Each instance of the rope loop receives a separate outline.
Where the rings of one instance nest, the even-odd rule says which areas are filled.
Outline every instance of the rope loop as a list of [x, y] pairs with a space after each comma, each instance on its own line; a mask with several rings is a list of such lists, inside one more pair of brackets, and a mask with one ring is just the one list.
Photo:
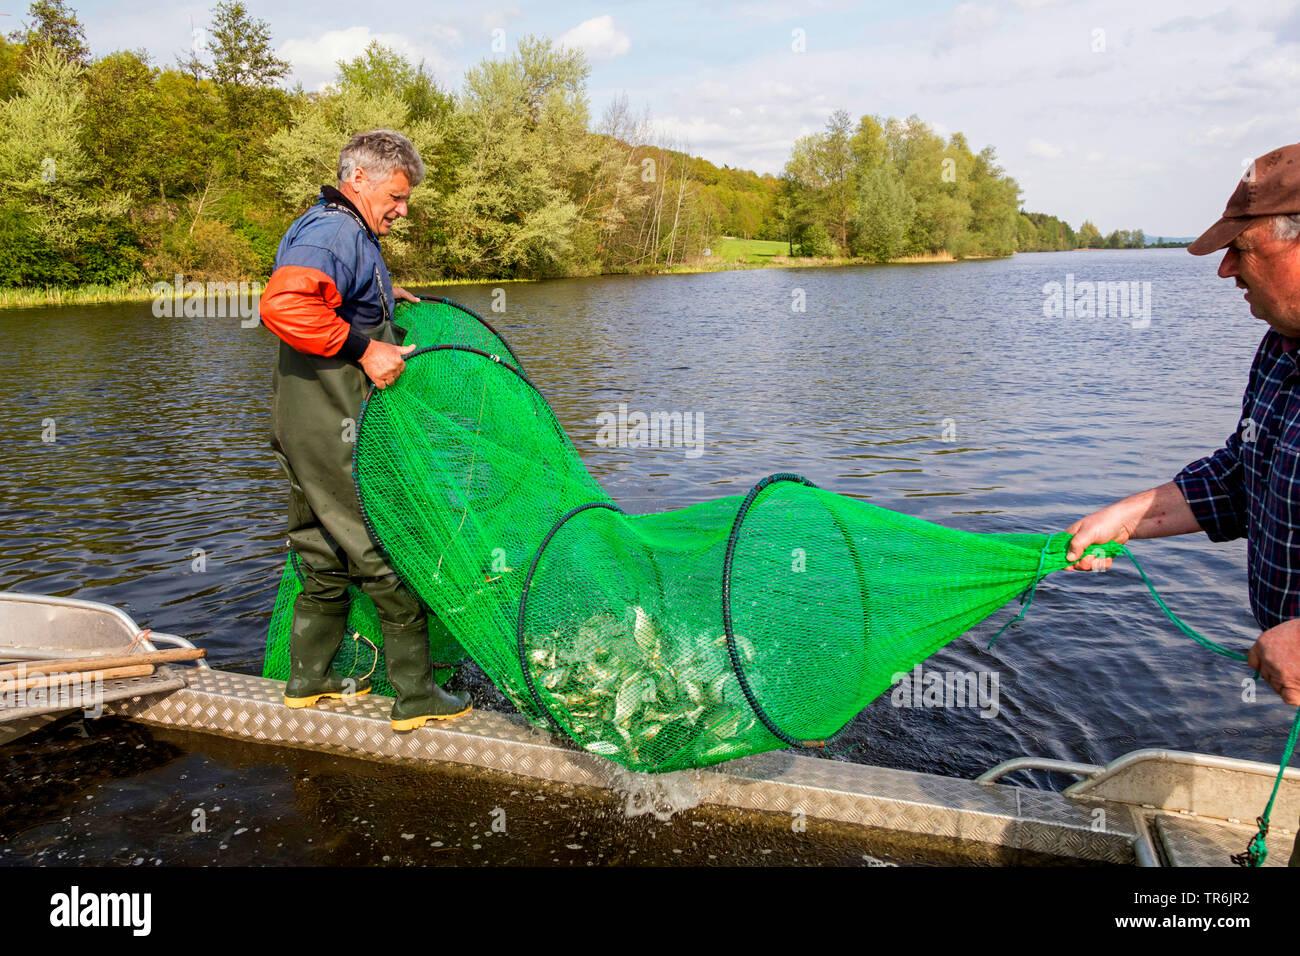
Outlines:
[[[1269, 818], [1286, 769], [1292, 759], [1300, 732], [1300, 708], [1297, 709], [1271, 794], [1263, 813], [1257, 818], [1258, 832], [1250, 841], [1244, 852], [1230, 856], [1233, 864], [1248, 867], [1261, 867], [1267, 858], [1266, 840], [1269, 829]], [[1247, 662], [1247, 655], [1230, 649], [1203, 636], [1176, 616], [1159, 595], [1149, 578], [1135, 557], [1126, 545], [1120, 545], [1118, 551], [1129, 558], [1156, 603], [1178, 630], [1212, 652], [1236, 661]], [[1005, 624], [989, 642], [988, 649], [1012, 625], [1023, 619], [1034, 598], [1038, 584], [1046, 576], [1043, 571], [1047, 551], [1053, 540], [1049, 538], [1040, 552], [1038, 566], [1033, 581], [1020, 597], [1021, 611], [1015, 618]], [[1256, 671], [1255, 680], [1260, 677]]]

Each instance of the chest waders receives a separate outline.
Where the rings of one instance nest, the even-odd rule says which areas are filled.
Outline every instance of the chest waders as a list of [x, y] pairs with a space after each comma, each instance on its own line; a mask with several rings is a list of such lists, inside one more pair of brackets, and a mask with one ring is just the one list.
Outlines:
[[[344, 637], [349, 604], [348, 585], [354, 584], [372, 599], [380, 622], [388, 677], [397, 697], [391, 715], [394, 730], [411, 730], [430, 720], [457, 716], [470, 709], [466, 697], [445, 693], [434, 681], [429, 642], [429, 618], [421, 602], [402, 584], [368, 531], [357, 500], [353, 472], [356, 423], [370, 382], [361, 368], [344, 359], [303, 354], [282, 341], [275, 375], [272, 415], [272, 447], [289, 480], [288, 538], [302, 579], [302, 591], [294, 600], [290, 647], [290, 671], [284, 701], [290, 707], [308, 707], [321, 698], [365, 694], [371, 687], [365, 678], [344, 678], [331, 665]], [[373, 340], [396, 344], [394, 326], [387, 320], [372, 330], [362, 330]]]

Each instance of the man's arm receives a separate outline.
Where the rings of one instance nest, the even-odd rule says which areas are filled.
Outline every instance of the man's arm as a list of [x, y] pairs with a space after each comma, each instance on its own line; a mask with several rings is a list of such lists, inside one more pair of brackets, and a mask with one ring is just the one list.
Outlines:
[[[1243, 536], [1246, 529], [1246, 506], [1240, 435], [1235, 430], [1219, 451], [1188, 465], [1170, 482], [1131, 496], [1084, 517], [1065, 530], [1074, 535], [1066, 558], [1078, 562], [1070, 566], [1072, 571], [1110, 568], [1113, 559], [1089, 556], [1079, 559], [1084, 549], [1092, 544], [1113, 540], [1124, 543], [1131, 539], [1160, 537], [1204, 531], [1212, 541], [1227, 541]], [[1249, 387], [1243, 400], [1243, 420], [1252, 398]]]
[[1245, 536], [1247, 524], [1241, 428], [1250, 422], [1260, 381], [1279, 344], [1275, 332], [1266, 332], [1253, 360], [1241, 406], [1241, 421], [1218, 452], [1187, 465], [1172, 481], [1126, 498], [1081, 519], [1065, 529], [1073, 535], [1067, 558], [1078, 561], [1071, 570], [1089, 570], [1095, 567], [1109, 568], [1111, 558], [1078, 557], [1088, 545], [1114, 540], [1122, 543], [1134, 538], [1154, 538], [1203, 530], [1212, 541], [1226, 541]]
[[322, 270], [294, 265], [282, 265], [273, 273], [261, 297], [260, 312], [263, 324], [273, 333], [299, 352], [357, 362], [371, 380], [381, 389], [392, 383], [405, 368], [404, 355], [413, 350], [414, 346], [401, 347], [372, 340], [353, 328], [334, 311], [342, 302], [342, 297], [333, 278]]
[[1081, 519], [1065, 529], [1073, 535], [1067, 556], [1068, 560], [1077, 561], [1070, 569], [1087, 570], [1109, 567], [1112, 559], [1094, 556], [1079, 557], [1089, 545], [1113, 540], [1123, 544], [1131, 539], [1151, 538], [1183, 534], [1203, 530], [1177, 482], [1172, 481], [1128, 497]]
[[274, 334], [299, 352], [321, 356], [336, 356], [352, 361], [359, 361], [370, 345], [369, 338], [355, 330], [334, 311], [342, 302], [342, 296], [333, 277], [322, 270], [295, 265], [282, 265], [273, 272], [261, 296], [260, 311], [262, 322]]

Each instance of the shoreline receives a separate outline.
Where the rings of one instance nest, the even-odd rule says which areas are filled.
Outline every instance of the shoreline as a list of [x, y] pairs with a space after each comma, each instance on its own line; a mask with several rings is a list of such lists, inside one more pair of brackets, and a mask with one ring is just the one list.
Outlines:
[[[607, 272], [546, 278], [590, 278], [624, 275], [674, 275], [779, 268], [791, 269], [832, 267], [918, 265], [1012, 258], [1015, 252], [1006, 256], [974, 255], [959, 259], [946, 252], [897, 258], [882, 262], [850, 257], [803, 257], [773, 256], [762, 262], [710, 260], [699, 258], [672, 266], [632, 267]], [[152, 301], [155, 297], [153, 287], [160, 279], [147, 283], [122, 283], [110, 286], [96, 285], [65, 288], [60, 287], [0, 289], [0, 310], [72, 305], [111, 304]], [[497, 285], [512, 283], [544, 281], [540, 278], [450, 279], [444, 278], [404, 277], [395, 284], [412, 288], [469, 285]], [[266, 279], [248, 280], [265, 284]]]

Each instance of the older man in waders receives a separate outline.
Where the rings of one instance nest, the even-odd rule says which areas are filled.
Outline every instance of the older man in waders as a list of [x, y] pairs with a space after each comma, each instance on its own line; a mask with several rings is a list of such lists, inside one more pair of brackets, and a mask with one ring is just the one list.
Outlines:
[[[1263, 631], [1249, 652], [1248, 662], [1288, 704], [1300, 704], [1300, 551], [1294, 543], [1300, 530], [1300, 143], [1275, 150], [1255, 160], [1230, 198], [1223, 217], [1188, 247], [1195, 256], [1225, 250], [1217, 273], [1243, 289], [1252, 314], [1270, 326], [1257, 349], [1245, 391], [1240, 422], [1222, 449], [1185, 467], [1172, 481], [1114, 503], [1066, 528], [1073, 536], [1068, 555], [1076, 570], [1110, 566], [1111, 558], [1080, 557], [1090, 544], [1204, 531], [1213, 542], [1246, 537], [1249, 593], [1252, 610]], [[1300, 838], [1289, 863], [1300, 867]]]
[[394, 731], [411, 731], [430, 720], [456, 717], [471, 709], [466, 697], [445, 693], [434, 681], [429, 639], [429, 619], [420, 601], [402, 584], [370, 536], [361, 513], [353, 481], [353, 432], [369, 381], [381, 389], [391, 385], [405, 369], [404, 355], [414, 347], [398, 347], [392, 319], [394, 298], [416, 299], [392, 284], [378, 244], [397, 218], [406, 215], [410, 192], [424, 177], [424, 164], [410, 140], [388, 129], [354, 135], [340, 153], [337, 188], [323, 186], [317, 203], [291, 225], [279, 245], [274, 271], [261, 298], [261, 322], [281, 340], [274, 384], [271, 444], [291, 484], [287, 533], [304, 583], [295, 603], [291, 637], [291, 669], [284, 693], [287, 707], [309, 707], [323, 697], [348, 698], [370, 691], [369, 681], [344, 679], [331, 665], [345, 634], [349, 584], [355, 584], [373, 600], [381, 623], [388, 678], [397, 695], [390, 717]]

